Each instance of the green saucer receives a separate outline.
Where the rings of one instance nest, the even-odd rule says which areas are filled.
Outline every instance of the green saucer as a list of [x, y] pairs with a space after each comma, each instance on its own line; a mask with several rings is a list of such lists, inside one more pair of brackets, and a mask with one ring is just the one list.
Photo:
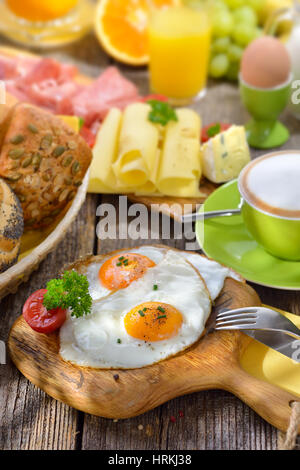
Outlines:
[[[261, 248], [246, 230], [242, 217], [238, 216], [220, 217], [203, 221], [196, 222], [196, 232], [198, 243], [206, 255], [232, 268], [243, 276], [247, 280], [261, 285], [275, 288], [293, 290], [300, 290], [300, 262], [286, 261], [274, 257]], [[225, 209], [232, 209], [237, 208], [240, 202], [240, 197], [237, 186], [237, 181], [233, 181], [222, 186], [209, 196], [204, 205], [204, 212]]]

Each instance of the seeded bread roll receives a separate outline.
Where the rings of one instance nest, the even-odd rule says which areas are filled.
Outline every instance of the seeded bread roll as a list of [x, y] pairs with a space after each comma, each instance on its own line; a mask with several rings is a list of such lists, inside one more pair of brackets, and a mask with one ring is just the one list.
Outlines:
[[74, 197], [91, 162], [92, 154], [90, 149], [84, 140], [59, 118], [39, 108], [26, 104], [21, 103], [12, 108], [0, 132], [0, 174], [15, 192], [21, 203], [24, 215], [25, 229], [31, 229], [49, 226]]
[[0, 181], [0, 274], [16, 262], [18, 257], [20, 246], [20, 240], [23, 233], [23, 215], [20, 203], [13, 191], [1, 178]]

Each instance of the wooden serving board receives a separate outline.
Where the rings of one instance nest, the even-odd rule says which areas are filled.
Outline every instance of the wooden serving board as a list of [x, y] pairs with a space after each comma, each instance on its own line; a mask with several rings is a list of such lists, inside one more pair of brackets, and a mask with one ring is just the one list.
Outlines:
[[[275, 386], [249, 375], [240, 367], [240, 358], [251, 340], [241, 332], [209, 332], [210, 327], [218, 311], [225, 308], [236, 308], [246, 306], [260, 305], [260, 300], [252, 287], [227, 277], [222, 291], [216, 302], [207, 326], [207, 332], [193, 347], [174, 357], [145, 368], [129, 370], [104, 370], [79, 367], [63, 361], [59, 355], [59, 341], [58, 334], [44, 335], [34, 332], [21, 317], [17, 319], [10, 332], [8, 343], [9, 352], [12, 360], [18, 369], [33, 383], [52, 397], [84, 412], [108, 418], [121, 419], [132, 417], [146, 412], [175, 397], [202, 390], [221, 389], [231, 392], [245, 402], [267, 421], [281, 430], [286, 431], [288, 426], [291, 412], [290, 402], [299, 398]], [[114, 377], [115, 373], [120, 377], [117, 381]]]
[[[194, 212], [200, 204], [202, 204], [213, 191], [220, 186], [211, 182], [205, 178], [202, 178], [200, 185], [201, 192], [205, 195], [203, 197], [195, 198], [188, 198], [160, 196], [137, 196], [133, 194], [128, 194], [128, 198], [133, 202], [144, 204], [148, 208], [159, 206], [158, 210], [162, 213], [176, 219], [181, 215], [185, 213]], [[0, 52], [13, 56], [32, 56], [37, 57], [37, 55], [15, 48], [0, 46]], [[91, 76], [80, 74], [77, 77], [78, 82], [88, 84], [92, 82]], [[15, 104], [18, 100], [10, 95], [8, 98], [8, 104]]]
[[211, 182], [205, 178], [201, 179], [200, 187], [201, 191], [204, 195], [198, 198], [180, 198], [164, 196], [137, 196], [133, 194], [129, 194], [128, 197], [132, 202], [143, 204], [150, 209], [155, 209], [157, 204], [159, 207], [158, 211], [176, 220], [180, 221], [180, 217], [184, 214], [186, 214], [197, 211], [200, 205], [204, 203], [208, 196], [220, 186]]

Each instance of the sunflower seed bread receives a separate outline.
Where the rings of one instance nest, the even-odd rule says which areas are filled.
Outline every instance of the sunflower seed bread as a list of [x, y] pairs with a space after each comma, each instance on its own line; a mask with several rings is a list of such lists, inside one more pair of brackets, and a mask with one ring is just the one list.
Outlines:
[[28, 104], [20, 103], [13, 107], [1, 127], [0, 134], [0, 175], [13, 189], [21, 203], [24, 215], [25, 229], [43, 228], [49, 226], [75, 196], [78, 188], [81, 184], [92, 158], [92, 152], [84, 140], [59, 118], [39, 108]]
[[0, 274], [6, 270], [16, 262], [19, 254], [21, 239], [23, 232], [23, 215], [20, 203], [16, 196], [10, 187], [0, 178]]

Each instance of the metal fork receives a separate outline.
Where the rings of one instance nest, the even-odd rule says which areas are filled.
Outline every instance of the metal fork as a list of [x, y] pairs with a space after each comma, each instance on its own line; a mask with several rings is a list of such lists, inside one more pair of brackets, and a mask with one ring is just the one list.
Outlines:
[[214, 329], [217, 330], [257, 330], [272, 331], [284, 333], [296, 339], [300, 339], [300, 330], [287, 318], [278, 312], [269, 308], [263, 307], [246, 307], [248, 308], [243, 308], [224, 311], [219, 313], [216, 317]]

